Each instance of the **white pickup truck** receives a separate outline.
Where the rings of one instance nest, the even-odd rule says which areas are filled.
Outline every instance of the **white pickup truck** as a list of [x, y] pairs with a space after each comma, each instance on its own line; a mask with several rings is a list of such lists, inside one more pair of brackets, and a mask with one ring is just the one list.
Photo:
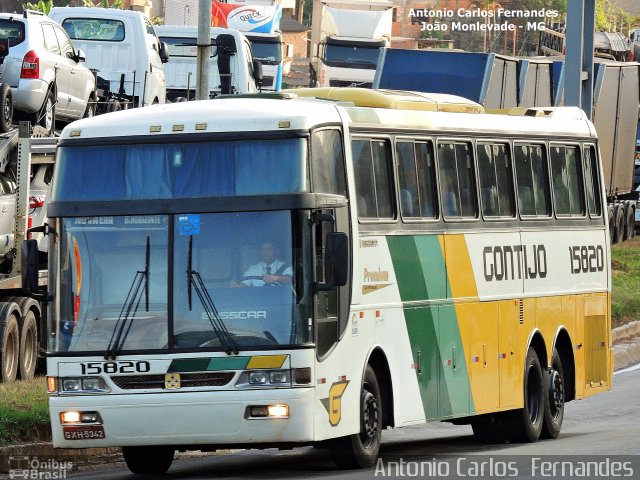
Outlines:
[[163, 64], [168, 61], [167, 47], [160, 42], [149, 19], [140, 12], [127, 10], [84, 7], [53, 7], [48, 15], [62, 25], [69, 35], [75, 48], [84, 50], [86, 57], [86, 66], [97, 71], [98, 101], [98, 113], [120, 109], [122, 102], [129, 102], [133, 106], [142, 106], [165, 102], [166, 88]]

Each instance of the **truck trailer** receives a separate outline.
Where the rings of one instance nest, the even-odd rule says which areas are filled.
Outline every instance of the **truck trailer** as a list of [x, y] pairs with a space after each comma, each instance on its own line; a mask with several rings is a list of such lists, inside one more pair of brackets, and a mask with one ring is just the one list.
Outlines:
[[[488, 110], [508, 110], [514, 108], [551, 107], [564, 105], [564, 57], [522, 58], [509, 57], [488, 53], [480, 53], [428, 50], [383, 49], [373, 88], [408, 90], [459, 95], [482, 104]], [[640, 64], [633, 62], [621, 62], [595, 57], [593, 122], [598, 133], [603, 165], [603, 179], [608, 201], [608, 214], [610, 234], [613, 242], [623, 241], [635, 236], [635, 213], [638, 208], [638, 192], [634, 190], [633, 178], [640, 97]]]
[[[44, 306], [47, 297], [31, 298], [22, 289], [22, 275], [23, 271], [21, 241], [33, 235], [27, 231], [29, 227], [43, 227], [46, 221], [46, 208], [57, 141], [55, 137], [32, 138], [28, 122], [22, 122], [19, 128], [0, 135], [0, 181], [3, 187], [3, 194], [0, 199], [2, 214], [0, 221], [0, 382], [9, 383], [19, 378], [28, 379], [33, 377], [39, 360], [43, 358], [46, 350], [46, 310]], [[46, 267], [48, 243], [42, 234], [37, 234], [37, 265], [33, 266], [38, 269], [36, 288], [44, 291], [47, 281]]]

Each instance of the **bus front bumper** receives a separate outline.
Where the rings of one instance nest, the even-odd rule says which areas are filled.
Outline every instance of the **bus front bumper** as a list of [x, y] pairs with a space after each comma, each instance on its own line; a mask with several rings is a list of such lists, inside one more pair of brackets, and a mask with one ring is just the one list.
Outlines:
[[[195, 392], [180, 392], [149, 394], [78, 396], [52, 396], [49, 403], [54, 447], [74, 448], [118, 446], [171, 445], [232, 445], [297, 443], [313, 441], [313, 419], [314, 395], [313, 388], [292, 388], [287, 389]], [[61, 412], [98, 412], [103, 426], [77, 423], [63, 426], [61, 422]], [[288, 418], [269, 417], [263, 418], [248, 418], [249, 406], [288, 405]]]

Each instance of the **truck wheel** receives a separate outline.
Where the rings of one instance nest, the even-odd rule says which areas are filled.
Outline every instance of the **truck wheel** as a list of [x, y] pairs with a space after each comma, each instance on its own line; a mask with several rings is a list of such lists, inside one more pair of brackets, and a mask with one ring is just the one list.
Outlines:
[[167, 472], [173, 461], [175, 451], [172, 447], [156, 446], [148, 446], [146, 447], [122, 447], [122, 453], [126, 464], [130, 471], [135, 474], [152, 475], [161, 475]]
[[9, 383], [15, 381], [17, 375], [19, 359], [19, 339], [18, 320], [15, 311], [5, 307], [3, 318], [0, 318], [0, 380], [4, 383]]
[[0, 132], [5, 133], [9, 131], [12, 127], [13, 117], [13, 107], [12, 92], [10, 86], [4, 83], [0, 85], [0, 106], [1, 110], [0, 115]]
[[627, 214], [626, 233], [626, 239], [631, 239], [635, 237], [635, 209], [631, 208], [629, 208], [628, 215]]
[[542, 370], [538, 356], [533, 348], [529, 348], [526, 358], [524, 376], [524, 408], [512, 411], [509, 415], [510, 416], [505, 423], [507, 430], [507, 436], [511, 442], [517, 443], [526, 442], [536, 442], [540, 436], [543, 425], [544, 414], [545, 388], [543, 383]]
[[330, 442], [331, 456], [337, 466], [342, 469], [368, 468], [375, 464], [378, 457], [381, 439], [382, 423], [382, 411], [381, 396], [377, 379], [372, 367], [368, 365], [365, 371], [361, 392], [360, 419], [360, 433], [336, 439]]
[[559, 355], [556, 349], [554, 349], [552, 359], [551, 368], [546, 375], [547, 381], [547, 385], [544, 406], [544, 419], [543, 428], [541, 434], [542, 438], [546, 438], [553, 439], [557, 438], [560, 432], [563, 420], [565, 401], [565, 387], [562, 363]]
[[615, 212], [614, 229], [614, 233], [612, 241], [614, 243], [618, 243], [623, 241], [624, 233], [625, 220], [624, 213], [624, 209], [620, 205]]
[[614, 243], [615, 235], [614, 237], [615, 232], [614, 211], [612, 207], [611, 206], [607, 209], [608, 215], [608, 224], [609, 228], [610, 242]]
[[21, 379], [25, 380], [33, 378], [36, 370], [38, 353], [38, 340], [36, 316], [32, 310], [28, 310], [24, 316], [20, 330], [20, 343], [19, 366], [19, 374]]

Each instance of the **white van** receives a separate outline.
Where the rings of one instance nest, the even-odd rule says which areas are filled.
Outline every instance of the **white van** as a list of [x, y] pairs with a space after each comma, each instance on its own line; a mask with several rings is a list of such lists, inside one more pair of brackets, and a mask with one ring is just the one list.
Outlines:
[[53, 7], [48, 15], [62, 25], [69, 35], [75, 48], [85, 51], [87, 67], [98, 70], [99, 112], [117, 110], [116, 101], [129, 100], [136, 106], [142, 106], [157, 103], [165, 103], [166, 88], [163, 64], [169, 60], [165, 48], [158, 39], [151, 23], [141, 12], [134, 11], [93, 7]]
[[[254, 93], [258, 91], [251, 48], [247, 39], [239, 30], [211, 27], [211, 44], [209, 70], [209, 90], [212, 97], [218, 94], [243, 93]], [[167, 98], [171, 101], [178, 101], [182, 98], [191, 99], [195, 98], [196, 84], [197, 50], [197, 27], [193, 26], [164, 25], [155, 27], [156, 32], [162, 42], [166, 44], [171, 60], [165, 67], [165, 73], [167, 85]]]

